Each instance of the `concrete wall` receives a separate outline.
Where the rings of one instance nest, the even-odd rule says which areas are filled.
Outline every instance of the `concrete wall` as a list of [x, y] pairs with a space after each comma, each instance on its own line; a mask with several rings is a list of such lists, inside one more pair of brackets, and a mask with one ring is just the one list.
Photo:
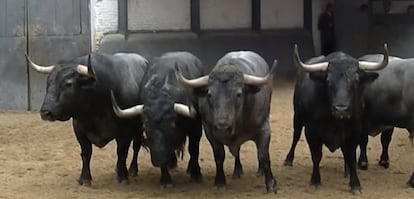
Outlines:
[[274, 59], [278, 59], [278, 67], [276, 72], [279, 77], [288, 78], [293, 78], [296, 73], [296, 69], [293, 65], [293, 44], [298, 43], [300, 48], [300, 52], [303, 59], [311, 58], [314, 55], [311, 35], [306, 31], [298, 29], [291, 30], [265, 31], [259, 33], [251, 31], [243, 31], [237, 30], [233, 31], [207, 32], [200, 35], [190, 32], [142, 33], [137, 33], [129, 35], [128, 40], [124, 40], [124, 36], [117, 34], [111, 34], [104, 37], [100, 51], [105, 53], [128, 52], [135, 52], [140, 54], [150, 60], [168, 51], [188, 51], [194, 54], [200, 58], [207, 69], [212, 68], [220, 57], [229, 51], [240, 50], [251, 50], [259, 53], [271, 65]]
[[209, 29], [242, 29], [244, 28], [249, 29], [251, 26], [251, 0], [200, 0], [200, 26], [202, 30]]
[[267, 29], [302, 28], [303, 26], [303, 0], [288, 0], [290, 1], [282, 0], [261, 0], [261, 21], [262, 29]]
[[361, 4], [367, 4], [369, 0], [335, 0], [335, 22], [337, 42], [337, 48], [355, 57], [358, 57], [367, 53], [368, 51], [368, 44], [369, 36], [368, 38], [370, 24], [369, 13], [362, 13], [359, 9]]
[[315, 52], [316, 55], [320, 55], [321, 53], [320, 33], [318, 29], [318, 20], [320, 15], [325, 9], [326, 5], [328, 2], [332, 2], [334, 0], [318, 0], [316, 1], [312, 1], [312, 31], [314, 44]]
[[135, 31], [156, 30], [189, 30], [191, 21], [190, 18], [190, 0], [128, 0], [128, 24], [129, 30]]

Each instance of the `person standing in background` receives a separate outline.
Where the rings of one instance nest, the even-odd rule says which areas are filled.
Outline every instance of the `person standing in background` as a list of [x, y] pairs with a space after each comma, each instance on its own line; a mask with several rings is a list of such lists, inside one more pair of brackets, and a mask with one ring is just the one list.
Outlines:
[[325, 10], [319, 17], [318, 24], [318, 28], [320, 32], [321, 42], [322, 54], [326, 56], [327, 55], [331, 53], [335, 50], [335, 33], [334, 20], [333, 9], [333, 5], [332, 3], [328, 3]]

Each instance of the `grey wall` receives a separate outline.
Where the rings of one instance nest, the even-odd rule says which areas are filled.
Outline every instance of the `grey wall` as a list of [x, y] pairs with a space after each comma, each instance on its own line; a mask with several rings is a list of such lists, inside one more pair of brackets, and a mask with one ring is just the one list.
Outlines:
[[312, 39], [311, 35], [303, 30], [282, 30], [280, 31], [267, 31], [257, 32], [247, 31], [243, 32], [239, 31], [210, 32], [199, 35], [190, 32], [172, 33], [138, 33], [129, 35], [128, 40], [124, 40], [124, 36], [117, 34], [113, 34], [107, 35], [103, 38], [100, 51], [105, 53], [126, 52], [136, 52], [151, 60], [165, 52], [170, 51], [188, 51], [200, 58], [205, 66], [210, 68], [214, 66], [217, 60], [226, 53], [233, 50], [252, 50], [264, 57], [268, 64], [272, 64], [274, 59], [278, 59], [278, 66], [276, 73], [282, 77], [287, 78], [294, 78], [296, 70], [292, 65], [293, 59], [293, 49], [294, 43], [298, 43], [303, 59], [308, 58], [314, 55]]
[[356, 57], [366, 54], [383, 52], [383, 44], [388, 43], [389, 50], [391, 55], [403, 57], [414, 57], [414, 18], [403, 14], [397, 15], [371, 15], [368, 13], [361, 13], [359, 10], [359, 6], [363, 3], [367, 3], [367, 0], [336, 0], [335, 3], [336, 30], [338, 45], [338, 49], [346, 52]]

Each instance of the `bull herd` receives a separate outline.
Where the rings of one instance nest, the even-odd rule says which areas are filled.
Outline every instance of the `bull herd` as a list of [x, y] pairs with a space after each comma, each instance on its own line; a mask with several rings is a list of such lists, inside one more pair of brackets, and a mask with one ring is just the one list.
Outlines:
[[[26, 55], [29, 65], [38, 72], [47, 74], [47, 91], [40, 111], [41, 119], [49, 121], [66, 121], [72, 118], [73, 128], [81, 149], [82, 169], [78, 182], [82, 185], [91, 185], [90, 161], [92, 154], [92, 145], [103, 147], [114, 139], [117, 144], [117, 156], [116, 171], [118, 183], [128, 183], [128, 177], [138, 175], [138, 155], [141, 145], [149, 149], [152, 165], [161, 169], [160, 185], [168, 188], [174, 184], [169, 171], [177, 166], [178, 155], [182, 153], [188, 138], [188, 152], [190, 156], [187, 171], [192, 181], [201, 182], [202, 176], [199, 161], [199, 145], [203, 132], [211, 145], [216, 166], [215, 186], [219, 189], [225, 188], [226, 182], [223, 166], [226, 145], [235, 158], [233, 176], [238, 179], [244, 174], [240, 158], [240, 145], [249, 140], [254, 141], [257, 147], [258, 173], [264, 177], [267, 192], [277, 192], [277, 181], [272, 172], [269, 154], [271, 131], [269, 123], [273, 76], [277, 63], [276, 59], [270, 67], [260, 55], [251, 51], [231, 51], [220, 58], [212, 69], [207, 71], [198, 58], [189, 52], [176, 51], [166, 53], [150, 62], [142, 56], [132, 53], [103, 54], [93, 53], [47, 66], [37, 65]], [[285, 166], [292, 166], [295, 149], [303, 127], [312, 157], [313, 167], [310, 183], [317, 188], [321, 183], [319, 164], [322, 157], [323, 144], [332, 152], [340, 148], [343, 154], [345, 175], [349, 177], [349, 184], [352, 193], [361, 193], [361, 187], [356, 168], [367, 169], [368, 165], [366, 154], [368, 135], [381, 135], [383, 150], [379, 164], [387, 168], [389, 164], [388, 149], [394, 127], [406, 128], [413, 139], [414, 125], [414, 59], [405, 59], [389, 56], [387, 46], [384, 44], [384, 54], [370, 54], [357, 59], [342, 52], [312, 58], [303, 63], [300, 58], [297, 45], [294, 45], [294, 63], [299, 69], [294, 92], [293, 142], [285, 161]], [[128, 170], [126, 161], [129, 148], [132, 143], [133, 157]], [[357, 162], [356, 149], [359, 144], [362, 152]], [[414, 188], [414, 172], [407, 183]]]

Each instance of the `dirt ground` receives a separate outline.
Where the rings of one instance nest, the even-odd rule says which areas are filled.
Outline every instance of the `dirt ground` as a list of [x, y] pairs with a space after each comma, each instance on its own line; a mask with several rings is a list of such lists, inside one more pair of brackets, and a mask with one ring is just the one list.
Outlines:
[[241, 179], [235, 180], [231, 178], [234, 160], [228, 151], [226, 153], [225, 170], [228, 185], [226, 191], [217, 191], [213, 186], [215, 167], [211, 149], [204, 135], [200, 148], [200, 162], [204, 179], [201, 184], [189, 183], [189, 177], [185, 174], [188, 158], [187, 152], [183, 161], [179, 162], [178, 169], [171, 173], [176, 187], [165, 189], [160, 188], [159, 183], [160, 171], [151, 165], [148, 152], [141, 150], [139, 157], [139, 172], [138, 177], [132, 178], [129, 185], [117, 184], [114, 171], [116, 158], [114, 141], [102, 149], [94, 147], [91, 165], [91, 170], [94, 181], [92, 187], [83, 187], [78, 185], [77, 181], [81, 168], [80, 148], [72, 131], [71, 122], [57, 122], [53, 123], [41, 121], [38, 113], [26, 112], [0, 112], [0, 198], [4, 199], [33, 198], [80, 198], [84, 199], [91, 198], [214, 198], [365, 198], [411, 198], [414, 193], [414, 189], [408, 188], [405, 184], [414, 168], [414, 149], [405, 130], [398, 129], [393, 138], [390, 148], [390, 156], [391, 165], [389, 169], [384, 169], [376, 165], [381, 151], [379, 137], [371, 138], [369, 144], [368, 153], [370, 165], [368, 171], [359, 171], [359, 176], [364, 192], [358, 196], [351, 195], [348, 191], [348, 179], [343, 177], [343, 161], [340, 151], [331, 154], [325, 147], [321, 165], [322, 187], [316, 190], [309, 186], [310, 175], [312, 168], [310, 155], [307, 144], [303, 135], [299, 142], [293, 167], [283, 167], [283, 161], [291, 144], [292, 134], [292, 84], [285, 84], [276, 88], [273, 93], [271, 117], [272, 137], [270, 151], [272, 168], [280, 188], [277, 194], [265, 194], [264, 177], [256, 177], [257, 162], [255, 145], [251, 142], [246, 143], [242, 146], [241, 157], [245, 173]]

